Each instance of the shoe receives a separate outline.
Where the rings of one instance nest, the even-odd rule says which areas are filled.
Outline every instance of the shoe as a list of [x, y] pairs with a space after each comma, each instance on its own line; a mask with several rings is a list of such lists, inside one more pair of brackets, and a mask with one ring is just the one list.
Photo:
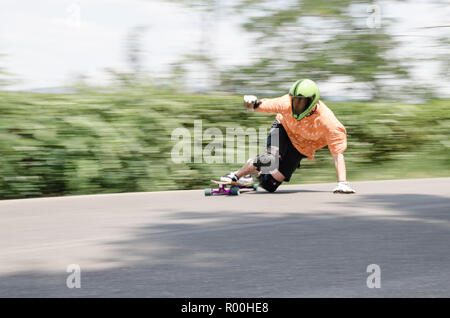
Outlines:
[[229, 174], [225, 175], [220, 178], [220, 181], [225, 182], [237, 182], [238, 180], [238, 179], [234, 172], [230, 172]]
[[253, 182], [253, 178], [251, 174], [243, 176], [239, 179], [237, 177], [234, 172], [230, 172], [229, 174], [225, 175], [220, 178], [220, 181], [227, 182], [237, 182], [241, 184], [246, 184], [251, 183]]
[[246, 184], [251, 183], [253, 182], [253, 178], [251, 174], [243, 176], [237, 181], [241, 184]]

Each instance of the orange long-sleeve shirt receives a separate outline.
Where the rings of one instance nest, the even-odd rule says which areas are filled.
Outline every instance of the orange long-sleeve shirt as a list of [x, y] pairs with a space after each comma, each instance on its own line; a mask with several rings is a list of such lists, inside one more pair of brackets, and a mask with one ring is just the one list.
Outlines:
[[339, 154], [344, 152], [347, 147], [347, 140], [346, 129], [339, 121], [331, 110], [321, 101], [317, 103], [315, 112], [311, 115], [299, 121], [292, 116], [291, 97], [287, 94], [281, 97], [269, 99], [262, 99], [260, 106], [255, 110], [259, 112], [277, 113], [276, 120], [283, 125], [294, 147], [301, 153], [307, 156], [309, 161], [313, 159], [315, 151], [328, 145], [329, 150], [333, 154]]

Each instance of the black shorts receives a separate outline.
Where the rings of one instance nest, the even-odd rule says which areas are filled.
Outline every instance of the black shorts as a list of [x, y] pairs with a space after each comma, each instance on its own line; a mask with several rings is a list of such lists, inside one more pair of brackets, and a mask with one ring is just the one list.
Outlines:
[[304, 158], [306, 158], [306, 156], [302, 154], [293, 146], [291, 141], [286, 132], [282, 124], [275, 120], [272, 125], [267, 140], [267, 151], [270, 151], [272, 144], [272, 138], [276, 138], [277, 133], [279, 136], [279, 153], [280, 157], [278, 170], [282, 173], [285, 178], [285, 181], [290, 181], [290, 179], [295, 170], [300, 167], [300, 161]]

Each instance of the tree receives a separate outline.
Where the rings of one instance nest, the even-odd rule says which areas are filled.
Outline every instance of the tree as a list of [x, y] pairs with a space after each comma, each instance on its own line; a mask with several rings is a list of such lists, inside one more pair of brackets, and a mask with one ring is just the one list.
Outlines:
[[[214, 89], [220, 84], [220, 71], [217, 66], [214, 49], [215, 31], [215, 24], [219, 17], [221, 9], [221, 0], [168, 0], [171, 2], [184, 5], [200, 14], [200, 19], [196, 21], [199, 25], [201, 32], [200, 38], [192, 52], [188, 52], [182, 55], [180, 59], [172, 65], [172, 77], [177, 83], [177, 85], [186, 85], [187, 83], [181, 83], [179, 76], [180, 74], [185, 82], [189, 76], [189, 71], [200, 74], [201, 79], [197, 79], [198, 83], [189, 83], [194, 86], [202, 86], [203, 88]], [[201, 80], [206, 81], [206, 85], [202, 85]]]
[[373, 99], [383, 94], [382, 78], [405, 78], [409, 75], [397, 60], [389, 58], [389, 50], [394, 47], [395, 43], [392, 37], [386, 33], [386, 20], [379, 28], [370, 28], [365, 25], [365, 18], [354, 17], [349, 9], [359, 1], [343, 0], [326, 1], [322, 0], [298, 0], [284, 6], [272, 7], [269, 1], [242, 0], [234, 7], [244, 18], [243, 29], [258, 36], [253, 46], [257, 62], [246, 66], [241, 65], [230, 71], [222, 73], [222, 86], [234, 91], [250, 91], [266, 94], [284, 92], [295, 79], [301, 77], [309, 77], [319, 81], [329, 79], [333, 77], [344, 78], [349, 82], [355, 82], [366, 85]]

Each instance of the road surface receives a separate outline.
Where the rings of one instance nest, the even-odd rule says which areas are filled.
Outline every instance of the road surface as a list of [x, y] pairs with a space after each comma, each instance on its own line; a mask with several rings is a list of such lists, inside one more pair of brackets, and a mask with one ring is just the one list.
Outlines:
[[[450, 178], [362, 182], [351, 183], [359, 193], [352, 195], [332, 194], [333, 184], [282, 185], [277, 193], [249, 192], [236, 197], [205, 197], [202, 190], [81, 196], [0, 201], [0, 297], [290, 297], [450, 297]], [[67, 288], [67, 280], [74, 283], [74, 272], [66, 272], [71, 263], [80, 267], [80, 288]], [[380, 268], [379, 280], [371, 280], [377, 272], [366, 272], [371, 263]], [[370, 275], [369, 283], [380, 282], [380, 288], [368, 288], [367, 282]]]

